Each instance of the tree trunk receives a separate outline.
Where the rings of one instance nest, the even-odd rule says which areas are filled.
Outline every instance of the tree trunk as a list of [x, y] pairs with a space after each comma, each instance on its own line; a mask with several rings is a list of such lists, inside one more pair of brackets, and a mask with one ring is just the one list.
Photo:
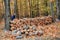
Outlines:
[[39, 7], [39, 17], [40, 15], [40, 0], [38, 1]]
[[25, 17], [30, 17], [30, 15], [29, 4], [28, 0], [25, 0]]
[[24, 13], [24, 7], [23, 3], [24, 5], [24, 0], [20, 0], [20, 18], [23, 18], [25, 16]]
[[9, 27], [10, 23], [9, 25], [10, 19], [10, 0], [4, 0], [5, 6], [5, 30], [9, 30], [10, 29], [10, 25]]
[[56, 4], [57, 10], [57, 18], [59, 14], [58, 2], [58, 0], [56, 0]]
[[55, 22], [55, 18], [53, 8], [53, 2], [50, 2], [51, 14], [53, 18], [53, 19]]
[[14, 0], [14, 13], [17, 19], [18, 17], [19, 19], [18, 9], [17, 0]]
[[40, 16], [39, 7], [39, 0], [37, 0], [37, 16], [39, 17]]
[[60, 21], [60, 0], [56, 0], [57, 12], [57, 16]]
[[28, 0], [29, 2], [30, 12], [30, 16], [32, 19], [32, 9], [31, 11], [32, 7], [31, 8], [32, 4], [32, 0]]

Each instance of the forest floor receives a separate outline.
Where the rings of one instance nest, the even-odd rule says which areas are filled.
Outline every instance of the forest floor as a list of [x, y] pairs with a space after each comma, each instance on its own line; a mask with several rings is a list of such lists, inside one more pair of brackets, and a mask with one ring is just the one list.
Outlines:
[[[7, 37], [6, 38], [4, 38], [5, 37], [5, 33], [4, 33], [3, 28], [4, 28], [4, 22], [2, 22], [0, 23], [0, 40], [12, 40], [10, 38]], [[58, 32], [55, 39], [54, 40], [60, 40], [60, 22], [56, 22], [46, 26], [50, 26], [50, 25], [57, 25], [58, 26]], [[28, 39], [24, 38], [24, 39], [20, 39], [20, 40], [36, 40], [31, 38], [30, 39], [27, 38]], [[53, 40], [53, 39], [42, 39], [42, 40]], [[40, 40], [39, 38], [38, 40]], [[46, 37], [45, 37], [46, 38]], [[36, 39], [37, 40], [37, 39]]]

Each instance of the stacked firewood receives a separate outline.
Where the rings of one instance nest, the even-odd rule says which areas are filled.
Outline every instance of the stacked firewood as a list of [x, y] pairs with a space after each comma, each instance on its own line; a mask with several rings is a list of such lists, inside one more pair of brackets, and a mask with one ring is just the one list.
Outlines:
[[45, 18], [45, 24], [51, 24], [53, 22], [53, 18], [49, 16]]
[[57, 31], [57, 26], [52, 26], [54, 25], [48, 26], [43, 26], [37, 25], [39, 26], [32, 25], [34, 26], [25, 26], [20, 28], [12, 29], [11, 28], [12, 32], [11, 30], [11, 35], [8, 35], [12, 38], [20, 39], [25, 37], [26, 37], [26, 38], [39, 36], [49, 36], [47, 35], [54, 37], [56, 37]]
[[11, 35], [13, 35], [9, 37], [16, 37], [17, 39], [25, 37], [33, 37], [38, 36], [47, 35], [49, 34], [54, 35], [52, 34], [57, 32], [55, 32], [56, 28], [55, 26], [47, 27], [42, 26], [46, 24], [52, 23], [52, 17], [48, 16], [49, 17], [36, 18], [30, 18], [18, 19], [14, 19], [14, 20], [10, 22], [11, 30], [10, 28], [11, 32]]
[[36, 26], [41, 25], [42, 26], [47, 24], [51, 24], [53, 21], [52, 17], [48, 16], [48, 17], [36, 18], [29, 18], [19, 19], [15, 19], [12, 21], [10, 21], [11, 30], [12, 28], [16, 29], [18, 26], [18, 28], [22, 26], [29, 25], [27, 26], [35, 25]]

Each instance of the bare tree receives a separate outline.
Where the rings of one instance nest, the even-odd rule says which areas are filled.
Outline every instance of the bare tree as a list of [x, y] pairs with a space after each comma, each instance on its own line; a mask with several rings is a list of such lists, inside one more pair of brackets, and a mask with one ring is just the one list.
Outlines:
[[9, 30], [10, 29], [10, 25], [9, 27], [10, 23], [9, 25], [10, 19], [10, 0], [4, 0], [5, 6], [5, 30]]
[[25, 17], [29, 17], [30, 15], [29, 4], [28, 0], [25, 0], [24, 5], [25, 3], [25, 12], [24, 10], [25, 14], [24, 13]]
[[19, 19], [18, 9], [17, 0], [14, 0], [14, 13], [17, 19], [18, 17]]
[[36, 4], [37, 8], [37, 16], [40, 16], [40, 13], [39, 8], [40, 10], [39, 5], [39, 0], [37, 0], [37, 6]]
[[56, 0], [57, 12], [57, 16], [60, 21], [60, 0]]
[[30, 9], [30, 16], [32, 19], [32, 0], [28, 0]]
[[24, 13], [24, 0], [20, 0], [20, 18], [23, 18], [25, 16]]
[[55, 21], [55, 17], [53, 7], [54, 3], [53, 5], [53, 1], [51, 1], [50, 4], [51, 14], [53, 18], [54, 22]]

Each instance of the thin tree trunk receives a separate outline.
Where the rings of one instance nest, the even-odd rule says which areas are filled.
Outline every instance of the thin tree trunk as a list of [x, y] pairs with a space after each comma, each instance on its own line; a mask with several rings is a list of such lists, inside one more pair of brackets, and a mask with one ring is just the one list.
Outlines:
[[32, 9], [31, 5], [32, 7], [32, 2], [31, 1], [33, 0], [28, 0], [29, 2], [30, 12], [30, 16], [32, 19], [32, 10], [30, 9]]
[[9, 30], [10, 29], [10, 25], [9, 27], [10, 23], [9, 25], [10, 19], [10, 0], [4, 0], [5, 6], [5, 30]]
[[51, 14], [53, 18], [53, 19], [55, 22], [55, 18], [53, 8], [53, 2], [50, 2]]
[[29, 4], [28, 0], [25, 0], [25, 16], [28, 17], [29, 17], [30, 13], [29, 8]]
[[26, 5], [24, 6], [26, 6], [25, 10], [27, 11], [29, 18], [30, 16], [31, 9], [30, 11], [31, 4], [30, 1], [32, 0], [25, 0]]
[[20, 18], [22, 18], [26, 15], [24, 15], [24, 11], [23, 0], [20, 0]]
[[18, 17], [19, 19], [18, 9], [17, 0], [14, 0], [14, 13], [17, 19]]
[[19, 18], [21, 18], [21, 17], [22, 13], [21, 15], [22, 11], [22, 6], [21, 2], [23, 1], [20, 0], [20, 14]]
[[40, 0], [38, 1], [39, 7], [39, 17], [40, 15]]
[[57, 18], [59, 14], [58, 2], [58, 0], [56, 0], [56, 4], [57, 10]]
[[3, 9], [2, 7], [3, 11], [3, 17], [4, 19], [5, 10], [4, 6], [5, 8], [4, 3], [4, 1], [2, 1]]
[[39, 0], [37, 0], [37, 16], [39, 17], [40, 16], [39, 9]]
[[57, 17], [60, 21], [60, 1], [58, 0], [56, 0], [57, 12]]

